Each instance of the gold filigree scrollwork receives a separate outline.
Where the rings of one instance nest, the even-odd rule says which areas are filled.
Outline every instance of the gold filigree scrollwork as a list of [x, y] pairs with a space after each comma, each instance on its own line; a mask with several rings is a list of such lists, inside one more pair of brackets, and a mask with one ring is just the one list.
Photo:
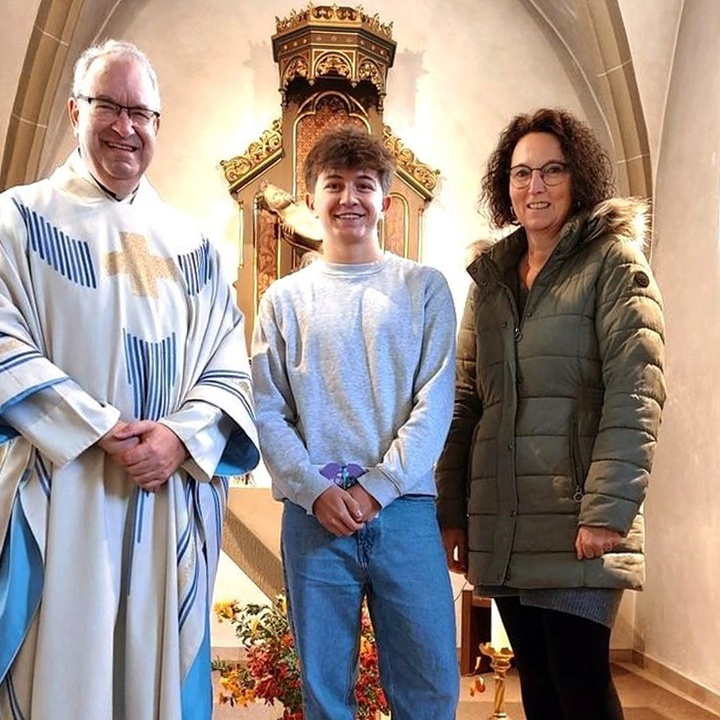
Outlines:
[[308, 58], [302, 55], [299, 55], [292, 58], [288, 63], [283, 73], [282, 89], [286, 89], [290, 82], [296, 78], [309, 79], [310, 70]]
[[264, 131], [257, 141], [251, 143], [245, 153], [228, 160], [222, 160], [220, 164], [227, 180], [231, 186], [230, 191], [234, 192], [239, 184], [255, 175], [262, 169], [280, 157], [282, 153], [282, 119], [276, 119], [269, 130]]
[[381, 94], [385, 94], [385, 86], [383, 74], [377, 64], [368, 59], [364, 59], [361, 63], [358, 70], [358, 79], [370, 81], [378, 90]]
[[335, 6], [329, 7], [325, 6], [316, 8], [316, 11], [319, 15], [321, 11], [324, 18], [330, 21], [336, 20], [341, 23], [346, 22], [356, 23], [362, 18], [362, 14], [359, 9], [355, 9], [348, 7], [341, 7]]
[[432, 199], [441, 171], [432, 169], [426, 164], [419, 161], [411, 150], [405, 146], [401, 140], [395, 136], [389, 126], [383, 125], [383, 141], [387, 148], [391, 151], [397, 162], [398, 170], [415, 188], [417, 192], [428, 199]]
[[314, 5], [310, 3], [306, 9], [298, 12], [293, 10], [287, 18], [276, 18], [276, 29], [278, 33], [286, 32], [314, 21], [323, 23], [353, 26], [362, 25], [375, 32], [392, 40], [392, 22], [387, 24], [382, 23], [377, 13], [371, 16], [366, 14], [361, 6], [354, 8], [343, 6]]
[[376, 13], [372, 16], [364, 16], [363, 19], [364, 23], [373, 30], [385, 36], [390, 39], [392, 38], [392, 31], [393, 23], [384, 24], [380, 21], [379, 14]]
[[352, 63], [348, 57], [340, 53], [328, 53], [321, 56], [318, 60], [315, 67], [315, 77], [321, 76], [336, 75], [344, 78], [348, 78], [352, 76]]
[[276, 28], [277, 32], [282, 32], [290, 30], [308, 21], [309, 11], [312, 7], [311, 3], [307, 10], [296, 12], [295, 10], [291, 10], [290, 15], [282, 19], [276, 16]]
[[[329, 21], [333, 19], [335, 15], [335, 8], [327, 6], [320, 6], [314, 7], [310, 10], [310, 16], [314, 19]], [[345, 19], [338, 15], [337, 20]], [[345, 13], [341, 14], [345, 16]]]
[[255, 228], [257, 254], [256, 259], [256, 289], [258, 302], [272, 282], [278, 277], [278, 236], [279, 230], [274, 216], [270, 211], [258, 207], [256, 211]]

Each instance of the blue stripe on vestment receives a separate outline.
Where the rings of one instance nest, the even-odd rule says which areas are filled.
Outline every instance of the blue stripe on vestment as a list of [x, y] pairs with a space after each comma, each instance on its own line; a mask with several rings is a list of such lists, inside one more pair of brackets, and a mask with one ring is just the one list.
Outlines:
[[247, 372], [226, 370], [209, 370], [202, 373], [197, 383], [198, 386], [210, 386], [217, 387], [233, 395], [241, 402], [249, 416], [254, 419], [254, 410], [252, 403], [251, 378]]
[[[24, 400], [28, 397], [46, 388], [59, 383], [64, 382], [69, 379], [66, 377], [61, 377], [39, 383], [31, 387], [23, 389], [22, 391], [8, 400], [0, 406], [0, 415], [9, 408]], [[16, 431], [14, 435], [18, 435]], [[15, 437], [13, 435], [9, 437]]]
[[211, 720], [212, 712], [211, 656], [210, 647], [209, 613], [206, 613], [204, 638], [194, 661], [181, 687], [181, 720]]
[[26, 720], [21, 710], [15, 689], [12, 677], [12, 672], [8, 672], [5, 681], [7, 689], [10, 707], [12, 714], [12, 720]]
[[34, 349], [24, 349], [0, 361], [0, 372], [5, 372], [34, 359], [42, 357], [40, 353]]
[[174, 333], [159, 342], [147, 342], [124, 330], [123, 335], [128, 381], [133, 389], [134, 407], [134, 416], [139, 419], [159, 420], [169, 414], [172, 406], [174, 387], [176, 382], [177, 370], [176, 356], [177, 352], [177, 341]]
[[25, 517], [19, 498], [16, 495], [9, 525], [0, 557], [0, 683], [4, 680], [14, 659], [22, 644], [40, 602], [43, 585], [43, 562], [40, 550]]
[[187, 285], [189, 296], [197, 295], [212, 279], [211, 250], [210, 244], [207, 239], [203, 239], [202, 245], [194, 251], [184, 255], [178, 256], [177, 260]]
[[[188, 510], [186, 527], [179, 534], [176, 549], [176, 560], [179, 570], [183, 565], [187, 554], [196, 552], [197, 528], [197, 521], [195, 513], [196, 501], [195, 497], [198, 492], [198, 482], [193, 478], [188, 476], [184, 492], [186, 506]], [[179, 606], [178, 617], [179, 627], [181, 631], [194, 604], [197, 594], [199, 579], [199, 558], [191, 554], [189, 561], [192, 567], [193, 575], [189, 585], [186, 578], [179, 586]], [[179, 571], [179, 575], [183, 577], [184, 573]]]
[[40, 454], [36, 452], [35, 461], [35, 467], [41, 489], [47, 498], [49, 499], [51, 490], [51, 476]]
[[87, 242], [72, 239], [37, 213], [14, 200], [16, 206], [24, 222], [28, 235], [29, 248], [62, 276], [83, 287], [96, 288], [97, 284], [95, 271]]
[[209, 483], [207, 486], [211, 494], [211, 498], [213, 502], [214, 514], [215, 547], [220, 548], [221, 546], [222, 527], [224, 504], [224, 499], [220, 497], [219, 492], [213, 483]]
[[[191, 611], [196, 599], [199, 585], [199, 562], [196, 557], [193, 564], [193, 578], [185, 598], [181, 600], [178, 619], [179, 625], [179, 629], [182, 631], [184, 625]], [[178, 566], [182, 558], [178, 557]]]
[[[177, 542], [176, 556], [180, 559], [183, 555], [190, 541], [193, 529], [193, 519], [190, 513], [188, 515], [188, 522], [186, 526], [179, 534]], [[184, 488], [185, 502], [187, 507], [191, 507], [192, 488], [194, 487], [196, 481], [189, 476]]]

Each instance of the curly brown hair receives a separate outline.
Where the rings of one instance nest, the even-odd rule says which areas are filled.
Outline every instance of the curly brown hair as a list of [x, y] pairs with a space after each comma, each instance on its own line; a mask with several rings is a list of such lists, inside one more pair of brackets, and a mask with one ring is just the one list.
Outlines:
[[482, 183], [481, 202], [488, 210], [491, 222], [498, 229], [517, 222], [509, 193], [509, 179], [512, 154], [518, 142], [527, 134], [536, 132], [552, 134], [557, 138], [570, 169], [572, 182], [573, 204], [572, 213], [588, 211], [600, 202], [615, 195], [613, 164], [590, 127], [567, 111], [562, 109], [542, 108], [531, 114], [521, 114], [514, 117], [500, 135], [498, 142], [488, 161]]
[[305, 185], [308, 192], [313, 192], [318, 178], [323, 171], [330, 169], [361, 169], [376, 171], [383, 191], [386, 196], [389, 191], [396, 165], [395, 159], [382, 140], [355, 126], [347, 125], [330, 130], [319, 139], [307, 155], [303, 168]]

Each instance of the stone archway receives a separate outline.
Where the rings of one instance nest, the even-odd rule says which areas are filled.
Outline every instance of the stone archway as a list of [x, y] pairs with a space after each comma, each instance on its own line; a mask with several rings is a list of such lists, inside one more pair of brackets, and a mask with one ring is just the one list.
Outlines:
[[69, 85], [73, 62], [79, 51], [96, 40], [109, 18], [122, 0], [41, 0], [32, 30], [18, 84], [12, 112], [8, 124], [0, 176], [0, 190], [38, 179], [43, 158], [54, 139], [56, 127], [65, 113], [65, 102], [58, 102], [58, 92]]
[[647, 129], [629, 44], [618, 0], [587, 1], [583, 0], [522, 0], [526, 6], [556, 48], [561, 59], [578, 89], [578, 94], [585, 105], [587, 114], [596, 129], [602, 124], [614, 148], [619, 194], [651, 198], [653, 194], [652, 172]]
[[616, 148], [616, 162], [621, 194], [651, 198], [653, 194], [652, 172], [647, 129], [632, 58], [624, 24], [617, 0], [609, 0], [603, 3], [591, 2], [586, 5], [593, 21], [592, 25], [602, 63], [599, 76], [603, 98]]
[[75, 31], [84, 0], [42, 0], [32, 31], [19, 82], [11, 117], [9, 122], [0, 174], [0, 189], [36, 180], [50, 115], [60, 80], [66, 65], [70, 41]]

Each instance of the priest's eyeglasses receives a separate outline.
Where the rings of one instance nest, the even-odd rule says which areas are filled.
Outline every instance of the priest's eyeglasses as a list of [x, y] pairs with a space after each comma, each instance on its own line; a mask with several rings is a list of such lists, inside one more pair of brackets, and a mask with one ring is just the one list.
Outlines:
[[112, 122], [121, 116], [124, 110], [127, 114], [129, 119], [134, 126], [139, 127], [146, 127], [155, 119], [160, 117], [160, 112], [140, 106], [125, 106], [104, 98], [92, 97], [80, 94], [75, 97], [80, 100], [86, 101], [89, 105], [94, 116], [103, 121]]
[[526, 165], [516, 165], [510, 169], [510, 181], [513, 186], [518, 189], [524, 189], [530, 184], [533, 172], [538, 171], [543, 182], [547, 186], [554, 186], [559, 184], [565, 180], [569, 173], [569, 167], [567, 163], [556, 161], [552, 161], [545, 164], [541, 167], [530, 167]]

